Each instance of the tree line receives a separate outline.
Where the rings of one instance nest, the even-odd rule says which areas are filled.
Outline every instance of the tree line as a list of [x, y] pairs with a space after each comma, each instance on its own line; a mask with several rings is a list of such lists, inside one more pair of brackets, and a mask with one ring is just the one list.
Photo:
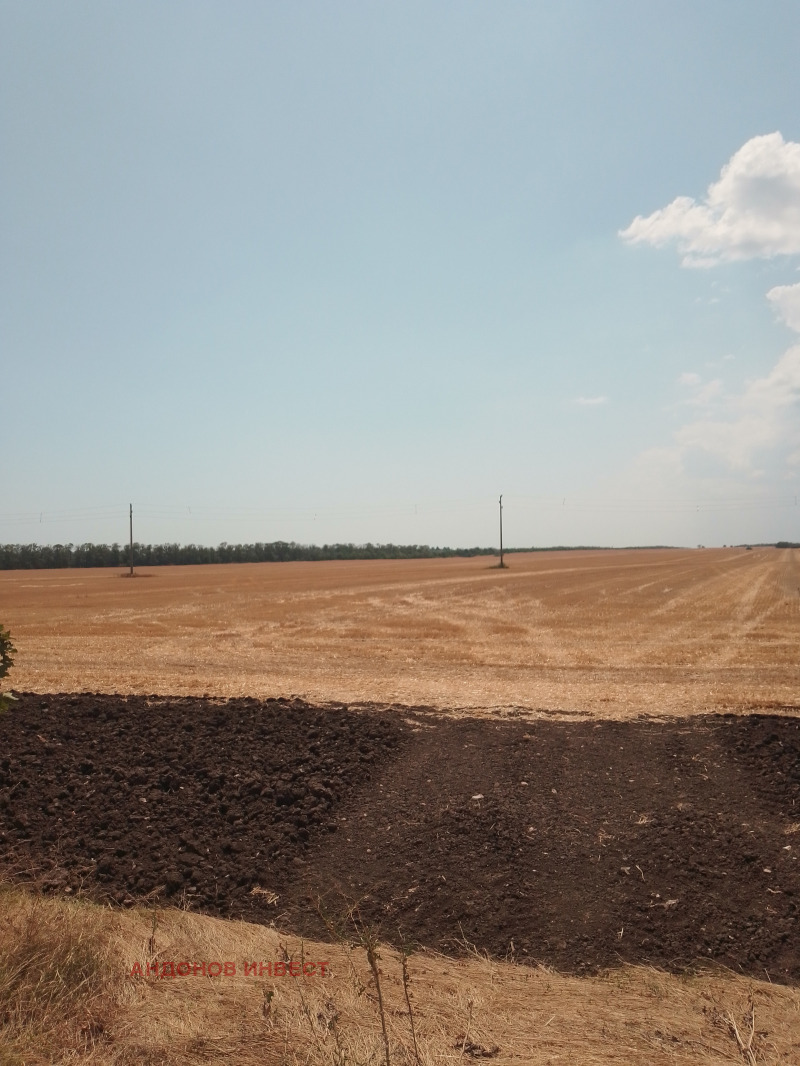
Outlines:
[[[133, 566], [190, 565], [224, 563], [310, 561], [372, 559], [408, 559], [488, 556], [498, 555], [496, 548], [478, 547], [458, 549], [425, 545], [359, 544], [304, 545], [293, 542], [276, 541], [268, 543], [238, 544], [234, 545], [224, 542], [215, 547], [202, 545], [170, 543], [153, 545], [133, 542]], [[124, 567], [130, 564], [130, 545], [85, 543], [78, 545], [70, 543], [65, 545], [13, 544], [0, 545], [0, 570]], [[613, 550], [596, 545], [556, 545], [552, 546], [505, 549], [507, 553], [546, 551]], [[778, 548], [800, 548], [797, 542], [779, 541], [774, 546]], [[669, 545], [643, 545], [634, 547], [656, 549]], [[774, 545], [764, 544], [757, 547], [770, 547]]]
[[[216, 547], [191, 544], [144, 544], [133, 542], [133, 566], [188, 565], [220, 563], [273, 562], [372, 559], [398, 559], [464, 557], [498, 554], [494, 548], [455, 549], [432, 547], [425, 545], [364, 544], [301, 545], [294, 542], [275, 541], [270, 543], [236, 544], [221, 543]], [[0, 570], [117, 567], [130, 565], [130, 545], [85, 543], [77, 546], [71, 543], [63, 545], [13, 544], [0, 545]]]

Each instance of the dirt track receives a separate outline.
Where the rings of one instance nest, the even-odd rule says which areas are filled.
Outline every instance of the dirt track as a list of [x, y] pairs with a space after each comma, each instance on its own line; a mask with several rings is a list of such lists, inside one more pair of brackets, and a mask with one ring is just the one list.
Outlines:
[[781, 982], [799, 980], [800, 719], [777, 715], [597, 722], [453, 720], [422, 710], [377, 711], [241, 700], [229, 703], [28, 695], [0, 725], [0, 858], [24, 877], [36, 873], [53, 890], [106, 895], [120, 903], [149, 895], [223, 915], [278, 923], [310, 936], [325, 932], [310, 903], [321, 897], [331, 915], [358, 900], [363, 918], [380, 924], [384, 937], [408, 939], [450, 952], [467, 942], [496, 955], [539, 960], [579, 974], [627, 959], [681, 970], [702, 959]]
[[0, 602], [19, 651], [11, 682], [20, 689], [265, 697], [298, 694], [313, 702], [338, 701], [422, 704], [480, 714], [497, 707], [543, 708], [615, 718], [641, 714], [688, 714], [800, 704], [800, 550], [546, 552], [509, 556], [510, 570], [492, 570], [488, 559], [271, 564], [155, 568], [130, 581], [113, 570], [0, 572]]

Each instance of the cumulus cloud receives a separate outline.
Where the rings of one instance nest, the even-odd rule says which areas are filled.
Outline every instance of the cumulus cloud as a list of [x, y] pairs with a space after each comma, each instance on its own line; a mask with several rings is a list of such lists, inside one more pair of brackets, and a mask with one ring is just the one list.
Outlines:
[[[800, 146], [775, 133], [751, 139], [735, 153], [701, 202], [683, 196], [647, 217], [639, 216], [619, 235], [630, 244], [649, 244], [658, 248], [674, 241], [688, 266], [710, 266], [721, 262], [800, 254]], [[675, 432], [671, 444], [642, 453], [635, 464], [638, 474], [673, 481], [698, 471], [711, 472], [717, 484], [721, 475], [735, 478], [760, 479], [767, 470], [782, 477], [796, 476], [800, 460], [800, 343], [786, 351], [767, 375], [748, 382], [736, 392], [726, 391], [719, 376], [707, 381], [698, 373], [686, 370], [677, 378], [682, 390], [682, 406], [693, 408], [693, 417]], [[766, 295], [779, 317], [793, 330], [800, 333], [800, 284], [775, 286]]]
[[779, 132], [752, 138], [739, 149], [722, 169], [719, 180], [709, 186], [706, 198], [700, 202], [683, 195], [648, 216], [638, 216], [619, 235], [631, 244], [648, 244], [658, 247], [676, 241], [685, 266], [709, 266], [722, 262], [800, 253], [800, 144], [785, 141]]
[[574, 403], [579, 406], [586, 407], [600, 406], [608, 402], [608, 397], [603, 395], [593, 397], [585, 397], [581, 396], [574, 399]]
[[773, 287], [767, 294], [767, 299], [772, 303], [781, 319], [793, 330], [800, 333], [800, 284]]

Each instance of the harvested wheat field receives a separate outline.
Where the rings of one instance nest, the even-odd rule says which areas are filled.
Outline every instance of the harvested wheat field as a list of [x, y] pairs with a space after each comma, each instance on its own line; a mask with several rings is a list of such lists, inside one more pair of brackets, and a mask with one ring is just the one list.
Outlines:
[[[21, 699], [0, 722], [0, 861], [7, 886], [0, 898], [0, 1062], [412, 1062], [648, 1063], [800, 1063], [800, 685], [800, 551], [716, 550], [512, 554], [507, 572], [491, 568], [486, 559], [154, 568], [130, 579], [109, 571], [0, 572], [3, 618], [19, 650], [11, 679]], [[329, 961], [330, 968], [297, 979], [245, 972], [246, 961]], [[236, 962], [236, 973], [154, 978], [147, 969], [203, 961]], [[403, 987], [402, 951], [409, 951], [409, 1001]]]
[[312, 702], [415, 704], [482, 713], [503, 707], [608, 717], [800, 706], [800, 550], [760, 549], [542, 552], [509, 556], [509, 570], [494, 570], [486, 557], [447, 560], [330, 562], [150, 568], [131, 580], [112, 570], [22, 571], [0, 573], [0, 602], [19, 651], [13, 682], [19, 689], [260, 697], [298, 695]]

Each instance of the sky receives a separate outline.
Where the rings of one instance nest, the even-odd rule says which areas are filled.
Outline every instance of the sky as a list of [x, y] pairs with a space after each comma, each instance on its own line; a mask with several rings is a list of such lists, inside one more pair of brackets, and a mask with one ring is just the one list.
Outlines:
[[241, 2], [0, 1], [0, 543], [125, 542], [132, 502], [137, 541], [209, 544], [266, 541], [496, 545], [501, 492], [506, 546], [674, 544], [692, 546], [800, 539], [800, 6], [793, 0], [563, 0], [559, 2]]

